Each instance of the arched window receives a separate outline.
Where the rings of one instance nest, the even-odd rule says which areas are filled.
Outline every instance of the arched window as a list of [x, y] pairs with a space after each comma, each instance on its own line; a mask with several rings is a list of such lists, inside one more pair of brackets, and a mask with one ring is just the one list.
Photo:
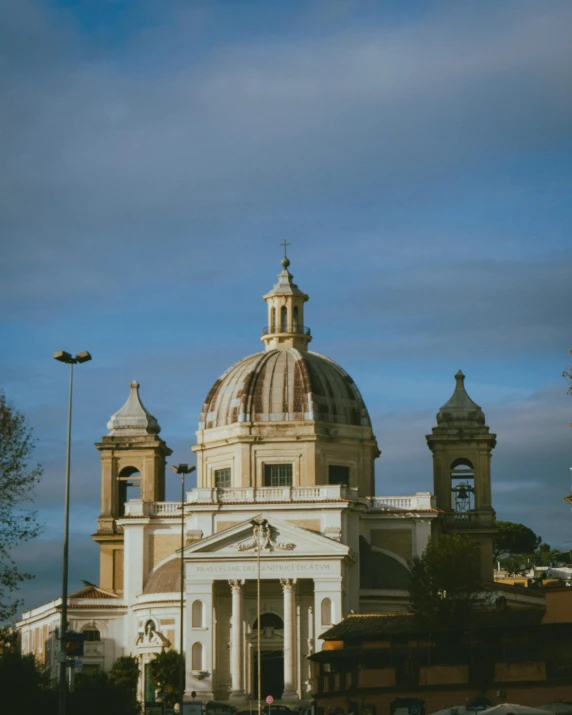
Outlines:
[[141, 475], [137, 467], [128, 466], [123, 468], [118, 475], [118, 503], [120, 516], [125, 515], [125, 503], [131, 499], [139, 499], [141, 495]]
[[288, 328], [288, 323], [287, 308], [284, 306], [282, 306], [281, 311], [281, 332], [287, 332]]
[[[276, 630], [280, 630], [284, 628], [283, 620], [276, 614], [267, 612], [262, 614], [260, 618], [261, 622], [261, 627], [264, 631], [265, 628], [272, 628]], [[253, 626], [253, 631], [258, 630], [258, 619], [255, 619]]]
[[90, 642], [101, 641], [101, 634], [99, 630], [94, 626], [86, 626], [82, 631], [84, 638], [86, 642]]
[[203, 626], [203, 603], [199, 600], [195, 600], [192, 605], [192, 617], [191, 619], [193, 628], [198, 628]]
[[270, 333], [274, 333], [276, 329], [276, 309], [272, 307], [271, 312], [271, 316]]
[[321, 621], [322, 625], [332, 625], [332, 601], [328, 598], [324, 598], [321, 603]]
[[298, 307], [294, 307], [293, 312], [293, 330], [294, 332], [298, 332], [298, 322], [299, 324], [298, 315]]
[[192, 647], [191, 662], [192, 666], [192, 670], [196, 671], [198, 670], [202, 670], [203, 666], [203, 647], [201, 643], [195, 642]]

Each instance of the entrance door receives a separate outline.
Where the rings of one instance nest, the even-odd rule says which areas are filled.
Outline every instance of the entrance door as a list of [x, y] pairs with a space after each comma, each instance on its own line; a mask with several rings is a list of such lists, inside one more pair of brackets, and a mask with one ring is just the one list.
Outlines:
[[[262, 651], [261, 668], [261, 699], [264, 700], [268, 695], [272, 695], [276, 699], [280, 699], [284, 689], [284, 658], [283, 651]], [[253, 685], [252, 690], [256, 700], [258, 697], [258, 653], [254, 651], [253, 664]]]
[[144, 667], [144, 699], [146, 703], [153, 703], [155, 700], [155, 687], [151, 681], [149, 677], [149, 670], [150, 664], [146, 663]]

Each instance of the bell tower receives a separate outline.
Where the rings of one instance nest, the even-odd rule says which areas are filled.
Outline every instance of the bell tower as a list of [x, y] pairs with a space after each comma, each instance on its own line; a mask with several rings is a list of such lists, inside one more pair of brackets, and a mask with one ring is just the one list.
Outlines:
[[109, 431], [96, 446], [101, 453], [102, 471], [102, 500], [97, 532], [92, 537], [100, 546], [100, 588], [120, 593], [123, 591], [123, 566], [124, 544], [123, 529], [116, 522], [124, 516], [126, 500], [137, 497], [144, 502], [164, 501], [165, 495], [165, 460], [172, 452], [158, 435], [160, 431], [159, 422], [144, 408], [139, 395], [139, 384], [134, 380], [130, 385], [130, 395], [123, 407], [113, 415], [107, 425]]
[[426, 436], [428, 445], [433, 455], [434, 491], [436, 498], [436, 507], [445, 513], [444, 530], [448, 533], [469, 535], [479, 543], [481, 550], [481, 578], [493, 581], [493, 539], [496, 532], [495, 515], [491, 501], [491, 482], [490, 469], [491, 453], [496, 444], [496, 435], [490, 433], [481, 407], [471, 400], [465, 389], [463, 373], [459, 370], [455, 377], [456, 385], [452, 396], [441, 408], [436, 416], [437, 426], [432, 428], [432, 434]]

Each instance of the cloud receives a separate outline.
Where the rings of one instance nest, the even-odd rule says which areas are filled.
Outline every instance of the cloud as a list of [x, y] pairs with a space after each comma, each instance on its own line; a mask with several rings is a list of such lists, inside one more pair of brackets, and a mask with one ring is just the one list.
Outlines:
[[[78, 45], [70, 27], [54, 29], [54, 18], [27, 2], [25, 15], [16, 5], [8, 9], [20, 37], [32, 43], [34, 52], [6, 82], [12, 96], [4, 115], [4, 212], [10, 265], [30, 275], [25, 286], [8, 271], [3, 282], [5, 292], [20, 310], [41, 298], [52, 312], [70, 290], [84, 296], [105, 294], [109, 302], [122, 292], [126, 276], [133, 289], [141, 288], [152, 274], [164, 285], [172, 275], [170, 262], [153, 260], [157, 251], [176, 250], [194, 282], [201, 282], [215, 266], [212, 245], [222, 246], [237, 259], [241, 232], [248, 235], [251, 251], [263, 242], [258, 230], [295, 208], [303, 212], [336, 202], [351, 212], [377, 201], [381, 207], [401, 194], [417, 202], [441, 180], [481, 170], [500, 153], [546, 151], [566, 141], [572, 110], [568, 89], [572, 64], [568, 36], [572, 15], [569, 4], [556, 3], [541, 12], [532, 4], [519, 5], [519, 12], [432, 14], [403, 28], [355, 25], [323, 36], [228, 43], [197, 58], [193, 51], [169, 53], [172, 28], [145, 32], [139, 47], [135, 39], [124, 49], [139, 58], [155, 39], [154, 66], [139, 74], [131, 64], [99, 59]], [[178, 33], [184, 33], [197, 15], [181, 13]]]
[[358, 349], [369, 359], [383, 362], [399, 360], [415, 361], [421, 353], [425, 360], [442, 359], [442, 355], [485, 362], [504, 356], [555, 354], [565, 355], [568, 345], [570, 277], [572, 273], [572, 256], [568, 253], [542, 260], [429, 260], [420, 258], [418, 263], [390, 271], [386, 269], [381, 276], [370, 275], [358, 286], [351, 284], [327, 303], [320, 316], [324, 322], [338, 315], [352, 335], [352, 340], [330, 338], [332, 348], [341, 358]]
[[498, 515], [527, 523], [554, 544], [566, 539], [569, 514], [561, 497], [568, 487], [570, 405], [561, 386], [551, 384], [566, 362], [570, 273], [569, 223], [572, 51], [570, 2], [506, 2], [484, 12], [480, 3], [436, 3], [417, 16], [399, 3], [306, 3], [304, 11], [283, 13], [272, 3], [253, 26], [236, 4], [137, 3], [119, 23], [101, 3], [99, 31], [75, 6], [67, 9], [30, 0], [4, 1], [0, 39], [7, 62], [1, 66], [0, 229], [4, 238], [0, 282], [3, 385], [34, 426], [45, 474], [35, 500], [46, 525], [41, 548], [21, 553], [41, 570], [30, 588], [57, 594], [59, 509], [64, 475], [67, 373], [50, 358], [57, 349], [90, 349], [95, 360], [76, 371], [72, 465], [72, 512], [81, 559], [72, 568], [72, 577], [94, 579], [97, 549], [88, 536], [99, 511], [99, 456], [93, 444], [106, 430], [106, 421], [125, 401], [130, 380], [139, 379], [145, 404], [158, 419], [175, 461], [187, 462], [202, 401], [212, 383], [231, 363], [256, 350], [265, 312], [260, 297], [275, 279], [279, 240], [292, 241], [295, 281], [312, 296], [305, 315], [315, 337], [311, 347], [338, 360], [353, 375], [369, 407], [383, 454], [378, 469], [379, 493], [426, 491], [431, 483], [431, 458], [424, 437], [451, 391], [453, 373], [461, 366], [468, 375], [468, 388], [499, 436], [493, 459], [493, 485]]
[[[20, 546], [14, 554], [20, 569], [33, 575], [34, 579], [23, 582], [15, 597], [24, 601], [22, 612], [61, 597], [62, 559], [62, 540], [51, 540], [38, 540]], [[68, 592], [72, 593], [82, 587], [82, 579], [97, 583], [98, 579], [98, 549], [91, 541], [71, 531], [70, 535], [69, 570], [70, 574]]]

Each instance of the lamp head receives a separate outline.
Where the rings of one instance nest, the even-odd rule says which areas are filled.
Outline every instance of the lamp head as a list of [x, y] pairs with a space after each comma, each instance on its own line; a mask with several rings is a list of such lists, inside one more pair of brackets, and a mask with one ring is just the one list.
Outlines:
[[68, 364], [74, 362], [74, 358], [72, 358], [71, 354], [65, 351], [60, 351], [55, 353], [53, 357], [57, 360], [63, 363], [67, 363]]
[[190, 466], [186, 464], [180, 464], [176, 466], [171, 464], [170, 469], [174, 472], [178, 474], [182, 474], [186, 475], [191, 473], [196, 470], [196, 466]]
[[78, 363], [83, 363], [92, 360], [92, 356], [91, 355], [88, 351], [85, 351], [78, 354], [76, 354], [76, 359]]

